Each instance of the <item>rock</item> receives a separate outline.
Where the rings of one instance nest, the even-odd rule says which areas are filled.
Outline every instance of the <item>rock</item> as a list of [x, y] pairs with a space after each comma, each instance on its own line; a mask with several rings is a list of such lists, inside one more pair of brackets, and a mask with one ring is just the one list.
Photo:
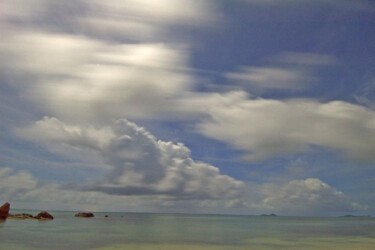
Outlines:
[[9, 214], [9, 219], [29, 219], [46, 220], [52, 220], [55, 218], [52, 215], [45, 211], [41, 211], [37, 216], [34, 216], [30, 214], [25, 213], [17, 214]]
[[75, 217], [89, 218], [94, 217], [94, 214], [90, 212], [80, 212], [76, 214], [75, 213]]
[[37, 216], [35, 216], [36, 219], [41, 220], [53, 220], [54, 218], [53, 216], [46, 211], [44, 211], [40, 212]]
[[0, 208], [0, 220], [4, 220], [9, 216], [10, 204], [8, 203], [3, 204]]
[[369, 215], [354, 215], [349, 214], [341, 216], [338, 217], [345, 218], [371, 218], [371, 216]]
[[273, 214], [262, 214], [259, 216], [268, 217], [277, 217], [277, 215], [272, 213]]
[[106, 215], [103, 217], [107, 218], [110, 216]]
[[35, 219], [33, 215], [25, 213], [21, 213], [23, 214], [9, 214], [9, 217], [7, 218], [18, 219]]

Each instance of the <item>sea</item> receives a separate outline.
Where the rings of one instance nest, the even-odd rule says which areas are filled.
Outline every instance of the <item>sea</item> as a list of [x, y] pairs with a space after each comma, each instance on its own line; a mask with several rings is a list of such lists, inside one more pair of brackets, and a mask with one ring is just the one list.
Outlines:
[[[88, 249], [103, 250], [147, 250], [151, 249], [162, 250], [180, 249], [185, 250], [239, 250], [292, 249], [301, 250], [306, 249], [375, 250], [375, 218], [367, 217], [304, 217], [205, 215], [176, 214], [120, 213], [95, 213], [95, 218], [74, 218], [74, 212], [49, 212], [56, 218], [52, 221], [22, 220], [9, 219], [4, 222], [0, 222], [0, 250], [11, 250], [75, 249], [84, 250]], [[17, 211], [35, 214], [35, 211]]]

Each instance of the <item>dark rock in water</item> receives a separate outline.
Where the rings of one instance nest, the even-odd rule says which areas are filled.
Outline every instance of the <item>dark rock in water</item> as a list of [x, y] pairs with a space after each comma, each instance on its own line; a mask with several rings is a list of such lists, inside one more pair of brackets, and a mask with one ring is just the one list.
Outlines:
[[9, 214], [9, 217], [7, 218], [18, 219], [35, 219], [35, 217], [33, 215], [25, 213], [20, 213], [22, 214]]
[[260, 216], [271, 217], [275, 217], [278, 215], [274, 214], [262, 214]]
[[369, 215], [354, 215], [349, 214], [341, 216], [338, 217], [345, 218], [371, 218], [371, 216]]
[[3, 204], [0, 208], [0, 220], [4, 220], [9, 216], [10, 204], [8, 203]]
[[52, 220], [55, 218], [52, 215], [45, 211], [41, 211], [37, 216], [33, 216], [33, 215], [27, 213], [13, 214], [9, 214], [9, 219], [29, 219], [46, 220]]
[[107, 218], [110, 216], [106, 215], [104, 216]]
[[53, 220], [54, 218], [53, 216], [46, 211], [44, 211], [40, 212], [36, 217], [35, 215], [35, 219], [42, 220]]
[[0, 207], [0, 220], [4, 220], [8, 218], [19, 219], [29, 219], [48, 220], [53, 220], [53, 216], [48, 213], [49, 212], [44, 211], [40, 212], [37, 216], [34, 216], [30, 214], [25, 213], [17, 214], [9, 214], [10, 207], [10, 203], [6, 203]]
[[76, 214], [75, 213], [75, 217], [89, 218], [94, 217], [94, 214], [90, 212], [80, 212]]

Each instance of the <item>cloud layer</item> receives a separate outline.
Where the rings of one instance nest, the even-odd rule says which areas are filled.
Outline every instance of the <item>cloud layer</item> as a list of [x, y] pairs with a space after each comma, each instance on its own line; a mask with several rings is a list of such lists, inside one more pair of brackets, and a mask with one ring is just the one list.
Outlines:
[[[188, 197], [175, 193], [164, 193], [146, 188], [127, 187], [126, 183], [118, 184], [103, 183], [85, 190], [76, 189], [51, 183], [45, 183], [38, 181], [36, 177], [27, 171], [15, 171], [10, 168], [0, 168], [0, 200], [7, 201], [12, 201], [15, 207], [27, 205], [29, 209], [65, 209], [69, 210], [88, 209], [96, 211], [121, 210], [127, 209], [137, 211], [159, 211], [159, 209], [174, 211], [188, 212], [197, 211], [203, 212], [216, 211], [227, 212], [228, 210], [255, 214], [260, 213], [276, 213], [284, 215], [337, 214], [365, 211], [368, 207], [354, 202], [341, 192], [320, 180], [315, 178], [310, 178], [302, 180], [293, 180], [286, 183], [264, 183], [257, 187], [253, 185], [247, 194], [252, 196], [248, 199], [232, 194], [225, 197], [227, 190], [225, 189], [223, 195], [215, 198], [207, 196], [207, 192], [202, 196], [191, 196], [191, 192]], [[199, 174], [202, 181], [206, 181], [204, 174], [201, 169]], [[143, 195], [147, 195], [147, 199], [137, 194], [141, 190]], [[211, 184], [203, 184], [206, 188], [215, 187]], [[222, 185], [226, 185], [226, 180], [221, 180]], [[216, 192], [211, 190], [211, 194]]]

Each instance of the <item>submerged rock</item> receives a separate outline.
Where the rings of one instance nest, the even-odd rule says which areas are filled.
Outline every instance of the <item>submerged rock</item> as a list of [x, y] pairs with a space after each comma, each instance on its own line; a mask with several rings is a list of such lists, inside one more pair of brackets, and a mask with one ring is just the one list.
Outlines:
[[0, 208], [0, 220], [4, 220], [9, 216], [10, 204], [8, 203], [3, 204]]
[[78, 212], [80, 213], [76, 213], [75, 216], [76, 217], [89, 218], [94, 217], [94, 214], [90, 212]]
[[40, 212], [37, 216], [35, 216], [36, 219], [41, 220], [53, 220], [54, 218], [53, 216], [46, 211], [44, 211]]

